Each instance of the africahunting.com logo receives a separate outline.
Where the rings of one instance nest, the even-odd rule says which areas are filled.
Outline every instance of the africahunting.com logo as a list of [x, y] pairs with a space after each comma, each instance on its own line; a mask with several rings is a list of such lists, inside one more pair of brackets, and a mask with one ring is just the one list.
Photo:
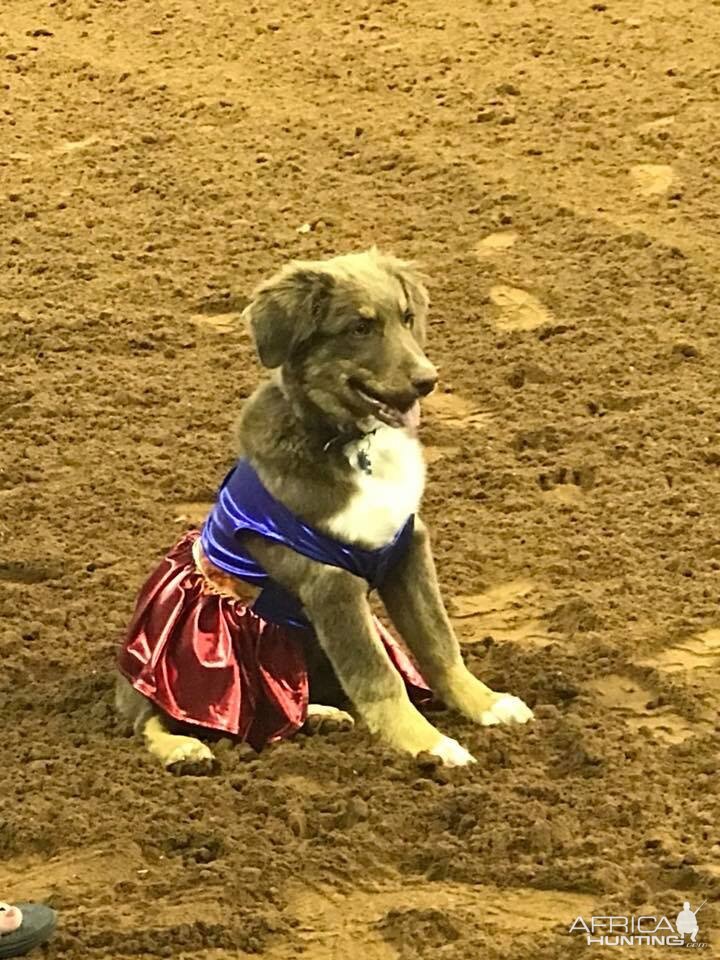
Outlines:
[[578, 916], [569, 927], [571, 933], [582, 933], [586, 937], [588, 945], [607, 946], [659, 946], [698, 949], [708, 948], [709, 944], [698, 939], [699, 927], [697, 916], [706, 901], [702, 903], [694, 911], [687, 900], [673, 922], [668, 916], [645, 915], [641, 916], [593, 916], [588, 919]]

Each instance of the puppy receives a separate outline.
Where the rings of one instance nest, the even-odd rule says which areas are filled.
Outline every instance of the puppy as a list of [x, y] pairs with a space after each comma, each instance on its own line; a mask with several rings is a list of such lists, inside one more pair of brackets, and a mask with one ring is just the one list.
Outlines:
[[[424, 680], [440, 700], [480, 724], [526, 723], [533, 712], [517, 697], [493, 691], [467, 670], [440, 594], [428, 531], [419, 514], [426, 472], [417, 433], [420, 399], [433, 391], [438, 373], [424, 352], [429, 295], [414, 265], [374, 249], [321, 261], [292, 262], [258, 287], [246, 311], [260, 360], [274, 374], [245, 402], [238, 429], [240, 459], [251, 466], [265, 491], [298, 521], [345, 549], [373, 557], [403, 532], [402, 545], [377, 581], [370, 583], [353, 568], [321, 561], [282, 539], [247, 530], [238, 535], [242, 550], [283, 594], [296, 599], [312, 629], [306, 634], [308, 660], [321, 666], [310, 679], [312, 697], [321, 683], [345, 695], [354, 714], [388, 745], [407, 754], [429, 753], [454, 766], [474, 761], [458, 742], [440, 733], [412, 702], [402, 677], [391, 661], [368, 605], [369, 587], [376, 586], [389, 616], [414, 656]], [[123, 677], [118, 686], [118, 708], [145, 736], [149, 749], [169, 767], [185, 761], [202, 765], [212, 762], [211, 749], [197, 738], [174, 734], [165, 714]], [[213, 571], [242, 597], [249, 585], [223, 572], [213, 563], [212, 515], [193, 553], [199, 570], [212, 580]], [[323, 716], [331, 704], [310, 705], [308, 714]]]

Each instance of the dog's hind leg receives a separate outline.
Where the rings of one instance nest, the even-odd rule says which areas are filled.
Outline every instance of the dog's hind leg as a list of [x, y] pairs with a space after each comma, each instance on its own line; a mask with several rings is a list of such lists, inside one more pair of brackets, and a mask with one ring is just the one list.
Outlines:
[[153, 704], [145, 697], [137, 691], [123, 675], [119, 673], [116, 675], [115, 694], [115, 707], [118, 714], [128, 724], [128, 733], [141, 734], [146, 722], [155, 711]]
[[170, 731], [164, 718], [149, 700], [132, 687], [125, 677], [119, 675], [117, 679], [115, 699], [117, 712], [131, 724], [136, 735], [142, 735], [150, 753], [161, 761], [164, 767], [172, 773], [202, 775], [213, 772], [215, 765], [214, 755], [206, 744], [194, 737], [175, 734]]
[[355, 721], [351, 714], [338, 707], [314, 703], [310, 703], [308, 707], [304, 729], [308, 734], [342, 732], [350, 730], [354, 727]]
[[147, 747], [151, 754], [161, 761], [164, 767], [172, 773], [179, 774], [205, 775], [213, 772], [215, 765], [215, 758], [208, 745], [194, 737], [174, 734], [169, 731], [162, 717], [154, 713], [144, 725], [143, 733]]
[[344, 707], [348, 707], [347, 698], [327, 656], [320, 646], [313, 631], [307, 631], [303, 639], [305, 657], [308, 673], [310, 702], [307, 709], [306, 721], [302, 730], [309, 735], [348, 731], [354, 727], [355, 721], [353, 717]]

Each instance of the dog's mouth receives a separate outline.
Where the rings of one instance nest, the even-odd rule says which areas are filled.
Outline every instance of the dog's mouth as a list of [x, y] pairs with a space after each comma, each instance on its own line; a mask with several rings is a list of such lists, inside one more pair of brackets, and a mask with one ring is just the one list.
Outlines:
[[354, 391], [364, 402], [369, 407], [369, 412], [382, 422], [392, 427], [414, 430], [418, 428], [420, 420], [420, 405], [419, 400], [401, 401], [384, 397], [364, 384], [350, 379], [349, 384]]

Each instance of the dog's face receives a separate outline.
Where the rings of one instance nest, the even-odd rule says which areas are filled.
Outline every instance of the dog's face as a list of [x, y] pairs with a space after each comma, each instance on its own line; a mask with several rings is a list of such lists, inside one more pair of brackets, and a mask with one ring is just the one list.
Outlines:
[[408, 426], [415, 417], [418, 399], [433, 390], [438, 373], [423, 352], [428, 296], [420, 276], [411, 263], [373, 250], [322, 261], [292, 263], [259, 287], [246, 311], [262, 363], [269, 368], [282, 367], [288, 378], [313, 403], [339, 424], [360, 423], [372, 416], [394, 427]]

